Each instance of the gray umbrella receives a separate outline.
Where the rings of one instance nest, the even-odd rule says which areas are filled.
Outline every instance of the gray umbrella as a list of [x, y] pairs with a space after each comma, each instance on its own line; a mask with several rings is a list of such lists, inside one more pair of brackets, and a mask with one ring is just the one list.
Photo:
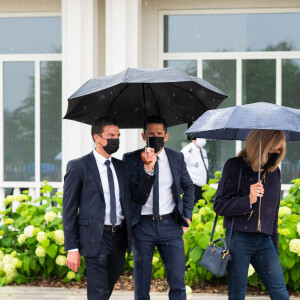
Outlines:
[[[227, 140], [245, 140], [249, 132], [254, 129], [262, 129], [283, 130], [285, 133], [287, 141], [300, 141], [300, 110], [263, 102], [258, 102], [256, 103], [207, 111], [199, 118], [192, 125], [186, 132], [188, 136], [196, 138], [218, 139]], [[260, 142], [259, 157], [259, 171], [258, 180], [260, 180], [261, 152], [261, 144]]]

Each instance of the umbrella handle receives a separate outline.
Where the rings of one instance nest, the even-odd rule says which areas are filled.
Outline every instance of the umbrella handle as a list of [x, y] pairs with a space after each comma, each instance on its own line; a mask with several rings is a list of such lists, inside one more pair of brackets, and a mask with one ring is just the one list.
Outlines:
[[150, 160], [149, 162], [146, 158], [146, 151], [147, 153], [151, 152], [150, 149], [150, 147], [146, 147], [144, 151], [143, 149], [141, 152], [141, 158], [144, 164], [148, 165], [152, 162]]

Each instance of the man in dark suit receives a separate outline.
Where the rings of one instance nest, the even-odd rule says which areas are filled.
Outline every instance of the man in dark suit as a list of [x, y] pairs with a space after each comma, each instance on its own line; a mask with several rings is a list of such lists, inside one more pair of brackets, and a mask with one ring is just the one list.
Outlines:
[[[132, 223], [133, 245], [134, 272], [135, 292], [135, 300], [150, 299], [149, 295], [152, 273], [152, 264], [153, 254], [156, 246], [164, 263], [168, 282], [170, 286], [169, 299], [178, 300], [186, 299], [185, 284], [184, 280], [185, 270], [185, 256], [182, 235], [187, 229], [191, 219], [194, 206], [194, 192], [193, 183], [187, 171], [182, 153], [163, 147], [169, 136], [164, 119], [157, 116], [152, 116], [147, 119], [147, 123], [142, 136], [145, 141], [149, 140], [149, 146], [154, 149], [155, 154], [157, 158], [157, 162], [152, 170], [147, 169], [146, 171], [155, 178], [151, 192], [148, 198], [143, 202], [136, 203], [132, 202]], [[141, 183], [141, 171], [144, 167], [141, 157], [142, 150], [138, 150], [133, 152], [125, 154], [123, 158], [130, 166], [132, 180], [136, 186]], [[183, 195], [181, 199], [181, 191]]]
[[[126, 248], [131, 246], [131, 230], [130, 221], [131, 217], [130, 206], [131, 200], [145, 202], [150, 193], [154, 178], [144, 171], [141, 175], [141, 184], [137, 186], [131, 185], [128, 165], [123, 161], [111, 158], [111, 154], [117, 151], [119, 147], [119, 127], [112, 118], [103, 118], [92, 126], [92, 136], [97, 148], [87, 155], [69, 162], [67, 166], [67, 172], [65, 176], [63, 208], [63, 223], [65, 239], [65, 250], [68, 251], [67, 264], [75, 273], [80, 265], [80, 255], [84, 256], [87, 276], [87, 291], [89, 300], [109, 299], [115, 283], [122, 272], [124, 265]], [[145, 166], [145, 170], [153, 168], [156, 158], [149, 153], [148, 160], [155, 160], [149, 166]]]

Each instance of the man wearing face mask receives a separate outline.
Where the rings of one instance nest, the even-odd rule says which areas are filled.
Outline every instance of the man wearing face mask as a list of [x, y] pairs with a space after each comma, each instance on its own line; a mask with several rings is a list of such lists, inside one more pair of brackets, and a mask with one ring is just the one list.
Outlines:
[[202, 199], [202, 187], [207, 183], [209, 179], [208, 168], [208, 162], [207, 153], [204, 147], [206, 143], [206, 139], [201, 138], [197, 138], [183, 148], [181, 151], [183, 153], [188, 171], [193, 182], [195, 191], [195, 205], [199, 199]]
[[[132, 202], [132, 223], [133, 245], [135, 296], [135, 300], [149, 299], [149, 294], [152, 275], [152, 261], [155, 248], [156, 246], [164, 263], [168, 282], [170, 286], [169, 299], [176, 300], [186, 299], [185, 284], [184, 280], [185, 270], [185, 255], [182, 234], [187, 231], [192, 215], [194, 204], [194, 193], [193, 184], [187, 171], [182, 153], [163, 147], [169, 136], [164, 119], [158, 116], [148, 117], [142, 137], [145, 142], [149, 142], [148, 146], [154, 149], [157, 161], [151, 170], [145, 170], [155, 178], [151, 192], [149, 196], [142, 205]], [[137, 185], [142, 184], [140, 175], [144, 167], [141, 157], [141, 153], [144, 149], [125, 154], [123, 158], [130, 166], [132, 177], [132, 181]]]
[[84, 256], [87, 276], [87, 292], [89, 300], [109, 299], [115, 283], [123, 271], [126, 248], [131, 248], [131, 228], [130, 223], [131, 217], [130, 204], [131, 200], [142, 203], [147, 200], [150, 193], [154, 178], [144, 171], [151, 170], [156, 160], [154, 156], [150, 154], [146, 157], [150, 162], [141, 175], [141, 184], [137, 186], [131, 185], [129, 167], [125, 162], [111, 157], [111, 155], [118, 150], [120, 133], [117, 123], [111, 118], [104, 118], [94, 124], [91, 131], [96, 147], [91, 153], [78, 159], [70, 161], [67, 166], [67, 172], [64, 179], [63, 222], [65, 241], [65, 249], [68, 253], [66, 264], [76, 273], [81, 263], [81, 255]]

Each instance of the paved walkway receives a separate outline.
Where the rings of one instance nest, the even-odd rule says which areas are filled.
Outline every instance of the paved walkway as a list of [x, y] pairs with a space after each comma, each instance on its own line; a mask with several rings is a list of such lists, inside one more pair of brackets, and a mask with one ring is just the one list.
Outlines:
[[[53, 288], [36, 287], [9, 286], [7, 287], [0, 287], [0, 300], [65, 300], [86, 300], [86, 290], [80, 289]], [[227, 300], [227, 295], [214, 295], [194, 293], [191, 297], [187, 298], [190, 300]], [[125, 292], [115, 291], [112, 296], [110, 300], [134, 300], [133, 292]], [[168, 300], [167, 293], [151, 293], [151, 300]], [[255, 296], [247, 296], [246, 299], [253, 300], [269, 300], [269, 297]], [[300, 300], [300, 298], [292, 298], [295, 300]]]

